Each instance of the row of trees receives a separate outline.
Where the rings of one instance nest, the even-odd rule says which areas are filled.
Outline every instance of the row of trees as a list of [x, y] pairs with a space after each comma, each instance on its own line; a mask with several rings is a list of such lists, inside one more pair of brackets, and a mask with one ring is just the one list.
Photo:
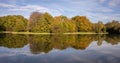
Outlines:
[[0, 17], [0, 31], [18, 31], [16, 32], [23, 31], [36, 32], [45, 33], [43, 32], [48, 33], [58, 33], [73, 32], [90, 32], [103, 33], [107, 32], [112, 33], [120, 33], [120, 25], [119, 21], [112, 20], [114, 21], [104, 24], [103, 25], [102, 21], [97, 22], [99, 23], [91, 23], [89, 19], [85, 16], [75, 16], [71, 18], [67, 18], [66, 16], [58, 16], [54, 17], [50, 15], [50, 14], [46, 12], [46, 13], [33, 12], [30, 16], [29, 20], [28, 20], [22, 16], [20, 15], [11, 15]]

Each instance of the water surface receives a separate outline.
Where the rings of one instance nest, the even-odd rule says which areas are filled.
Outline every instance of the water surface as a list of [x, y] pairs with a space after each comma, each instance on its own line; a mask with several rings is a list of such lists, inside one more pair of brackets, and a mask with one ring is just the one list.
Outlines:
[[120, 63], [120, 35], [20, 35], [4, 34], [0, 34], [0, 63]]

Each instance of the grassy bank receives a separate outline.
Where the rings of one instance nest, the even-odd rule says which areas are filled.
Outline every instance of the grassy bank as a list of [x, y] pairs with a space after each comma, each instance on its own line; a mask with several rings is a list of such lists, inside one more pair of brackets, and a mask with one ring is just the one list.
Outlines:
[[15, 32], [7, 31], [4, 31], [0, 32], [1, 33], [5, 33], [16, 34], [52, 34], [50, 33], [39, 33], [27, 32]]
[[73, 33], [62, 33], [65, 34], [109, 34], [107, 33], [101, 33], [89, 32], [75, 32]]
[[109, 34], [107, 33], [101, 33], [89, 32], [79, 32], [67, 33], [41, 33], [29, 32], [17, 32], [5, 31], [1, 31], [0, 33], [4, 33], [17, 34], [45, 34], [43, 35], [48, 34]]

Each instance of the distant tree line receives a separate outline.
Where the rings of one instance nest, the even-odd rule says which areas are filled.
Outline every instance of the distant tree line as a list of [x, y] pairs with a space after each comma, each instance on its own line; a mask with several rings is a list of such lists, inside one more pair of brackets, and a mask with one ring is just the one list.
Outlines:
[[20, 15], [11, 15], [0, 17], [0, 31], [9, 31], [24, 32], [28, 31], [31, 32], [49, 33], [58, 33], [73, 32], [88, 32], [103, 33], [107, 32], [112, 33], [120, 33], [120, 25], [119, 21], [112, 20], [114, 21], [110, 22], [109, 22], [105, 24], [104, 25], [102, 21], [98, 21], [98, 23], [91, 23], [91, 21], [85, 16], [75, 16], [71, 18], [67, 18], [66, 16], [56, 16], [54, 17], [50, 15], [50, 14], [46, 12], [46, 13], [33, 12], [30, 16], [30, 17], [31, 18], [27, 19]]

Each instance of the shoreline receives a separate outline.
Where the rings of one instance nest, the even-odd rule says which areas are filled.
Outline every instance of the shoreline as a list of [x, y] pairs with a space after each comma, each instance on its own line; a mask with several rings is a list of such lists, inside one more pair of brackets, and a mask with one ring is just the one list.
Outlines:
[[30, 32], [17, 32], [5, 31], [1, 31], [0, 34], [4, 33], [8, 34], [6, 33], [11, 34], [27, 34], [40, 35], [38, 34], [42, 35], [41, 34], [45, 35], [52, 34], [67, 34], [65, 35], [69, 34], [67, 35], [72, 34], [109, 34], [107, 33], [100, 33], [88, 32], [78, 32], [66, 33], [42, 33]]

